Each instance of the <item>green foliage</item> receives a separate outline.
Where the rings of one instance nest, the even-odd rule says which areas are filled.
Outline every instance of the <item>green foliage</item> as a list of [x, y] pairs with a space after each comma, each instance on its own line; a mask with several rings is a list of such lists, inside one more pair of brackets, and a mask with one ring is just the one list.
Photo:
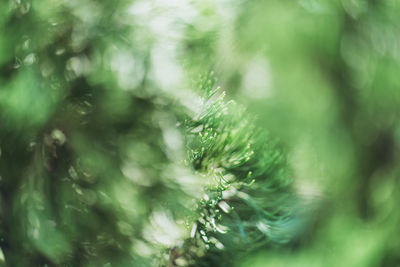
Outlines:
[[[248, 253], [258, 247], [267, 245], [287, 242], [292, 230], [288, 224], [291, 214], [290, 197], [293, 201], [294, 193], [290, 194], [290, 174], [283, 154], [277, 144], [269, 135], [257, 129], [247, 114], [244, 108], [231, 101], [225, 102], [223, 93], [219, 94], [219, 89], [214, 86], [215, 79], [206, 76], [202, 84], [206, 94], [200, 112], [192, 118], [185, 120], [186, 137], [188, 161], [195, 171], [208, 179], [204, 196], [197, 205], [200, 217], [195, 219], [191, 234], [191, 238], [183, 248], [182, 256], [187, 261], [194, 260], [187, 257], [200, 258], [195, 265], [218, 266], [222, 260], [226, 265], [230, 265], [242, 254]], [[199, 246], [199, 237], [205, 243], [204, 252], [194, 248]], [[187, 251], [195, 253], [190, 255]]]

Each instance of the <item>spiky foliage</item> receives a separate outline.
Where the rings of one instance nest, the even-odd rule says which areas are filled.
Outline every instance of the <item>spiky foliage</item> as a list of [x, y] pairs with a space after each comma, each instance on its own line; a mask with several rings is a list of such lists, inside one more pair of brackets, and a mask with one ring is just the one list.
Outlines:
[[290, 186], [291, 178], [284, 154], [278, 145], [276, 140], [263, 131], [258, 130], [244, 108], [232, 101], [225, 101], [223, 92], [214, 86], [215, 80], [212, 76], [206, 76], [203, 80], [202, 86], [205, 94], [200, 112], [194, 116], [185, 120], [184, 126], [186, 131], [187, 162], [192, 166], [196, 173], [207, 179], [204, 196], [197, 204], [197, 216], [194, 220], [191, 232], [191, 237], [180, 250], [174, 251], [173, 257], [183, 262], [198, 266], [220, 266], [221, 262], [228, 265], [233, 263], [242, 253], [247, 253], [260, 246], [273, 245], [286, 242], [290, 234], [291, 200], [293, 196]]

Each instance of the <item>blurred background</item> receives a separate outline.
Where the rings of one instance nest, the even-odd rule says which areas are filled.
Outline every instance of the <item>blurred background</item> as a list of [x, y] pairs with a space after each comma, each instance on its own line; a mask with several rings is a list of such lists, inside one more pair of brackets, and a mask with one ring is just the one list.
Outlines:
[[[156, 246], [170, 246], [187, 231], [173, 223], [191, 214], [189, 204], [202, 180], [183, 166], [184, 150], [180, 134], [175, 127], [185, 109], [196, 113], [199, 93], [197, 84], [201, 77], [211, 71], [227, 97], [246, 107], [246, 113], [255, 118], [256, 124], [278, 138], [285, 148], [293, 176], [294, 185], [302, 201], [299, 211], [302, 228], [284, 245], [259, 249], [235, 260], [239, 267], [297, 266], [400, 266], [400, 209], [399, 179], [400, 113], [400, 2], [396, 0], [206, 0], [196, 1], [174, 0], [128, 0], [106, 1], [76, 0], [4, 0], [0, 4], [0, 147], [2, 262], [11, 266], [53, 266], [68, 260], [75, 267], [88, 255], [98, 255], [86, 266], [128, 266], [133, 254], [138, 266], [155, 266], [145, 255], [151, 255]], [[70, 237], [81, 238], [83, 228], [85, 240], [98, 244], [97, 251], [83, 243], [71, 243]], [[88, 218], [106, 223], [87, 226]], [[81, 211], [90, 213], [79, 222]], [[58, 219], [66, 224], [57, 230]], [[104, 230], [105, 234], [99, 238], [94, 234]], [[12, 230], [16, 223], [23, 231]], [[166, 225], [168, 230], [154, 230]]]

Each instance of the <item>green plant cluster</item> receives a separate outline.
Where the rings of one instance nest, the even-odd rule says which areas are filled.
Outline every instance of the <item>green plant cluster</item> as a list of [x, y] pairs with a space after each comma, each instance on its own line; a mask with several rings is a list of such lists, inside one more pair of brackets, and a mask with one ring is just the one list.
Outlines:
[[[187, 161], [197, 173], [207, 179], [204, 195], [197, 205], [197, 213], [201, 216], [194, 219], [191, 236], [178, 255], [190, 260], [201, 258], [195, 265], [204, 266], [218, 266], [223, 262], [228, 265], [233, 264], [234, 260], [258, 248], [287, 242], [294, 233], [293, 224], [293, 202], [295, 194], [291, 187], [291, 174], [287, 165], [284, 154], [277, 141], [270, 137], [265, 131], [261, 131], [256, 127], [244, 108], [232, 101], [224, 101], [225, 94], [215, 87], [215, 81], [213, 77], [205, 76], [201, 86], [206, 93], [200, 112], [193, 117], [185, 120], [184, 125], [186, 133]], [[203, 250], [195, 249], [199, 244], [199, 239], [202, 244]]]

